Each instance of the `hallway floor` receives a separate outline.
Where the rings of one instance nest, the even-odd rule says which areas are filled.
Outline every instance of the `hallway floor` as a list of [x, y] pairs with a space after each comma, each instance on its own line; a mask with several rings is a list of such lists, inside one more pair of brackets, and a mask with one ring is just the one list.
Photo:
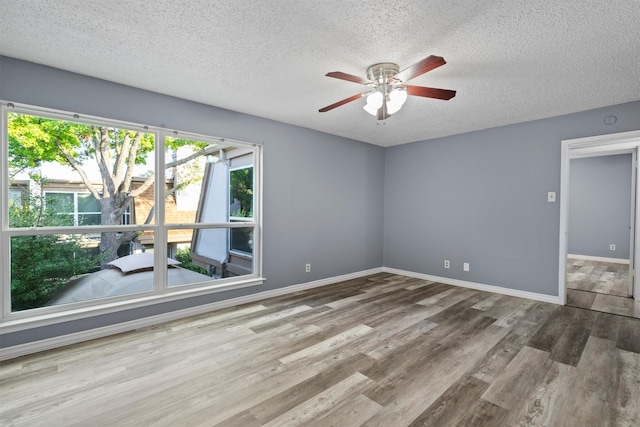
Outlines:
[[629, 275], [629, 265], [567, 258], [567, 305], [580, 308], [632, 317], [640, 318], [640, 302], [628, 297]]

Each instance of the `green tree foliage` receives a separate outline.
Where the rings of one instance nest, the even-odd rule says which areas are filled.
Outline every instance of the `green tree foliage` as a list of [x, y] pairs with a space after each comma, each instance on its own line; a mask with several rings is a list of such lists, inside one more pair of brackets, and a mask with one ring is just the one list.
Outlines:
[[248, 168], [237, 169], [230, 172], [230, 204], [233, 210], [230, 214], [237, 217], [253, 217], [253, 167], [246, 167]]
[[[80, 244], [79, 236], [54, 234], [49, 235], [15, 236], [11, 238], [11, 299], [13, 311], [41, 307], [74, 276], [88, 272], [99, 264], [99, 258], [90, 255]], [[9, 208], [10, 227], [41, 227], [66, 225], [67, 218], [54, 212], [52, 208], [46, 208], [42, 196], [25, 196], [20, 205], [12, 204]]]

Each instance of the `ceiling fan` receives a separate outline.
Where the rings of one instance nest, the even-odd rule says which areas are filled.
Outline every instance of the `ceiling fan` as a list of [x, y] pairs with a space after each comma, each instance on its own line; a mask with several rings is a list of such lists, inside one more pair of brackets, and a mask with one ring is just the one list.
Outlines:
[[400, 72], [398, 65], [393, 63], [380, 63], [370, 66], [367, 70], [367, 79], [339, 71], [326, 73], [326, 76], [361, 84], [369, 87], [369, 90], [344, 99], [320, 109], [319, 112], [326, 112], [366, 96], [368, 101], [364, 107], [365, 111], [377, 117], [377, 120], [384, 120], [399, 110], [404, 103], [408, 95], [447, 100], [455, 96], [456, 91], [452, 90], [410, 85], [403, 84], [411, 79], [421, 75], [445, 64], [444, 57], [430, 55]]

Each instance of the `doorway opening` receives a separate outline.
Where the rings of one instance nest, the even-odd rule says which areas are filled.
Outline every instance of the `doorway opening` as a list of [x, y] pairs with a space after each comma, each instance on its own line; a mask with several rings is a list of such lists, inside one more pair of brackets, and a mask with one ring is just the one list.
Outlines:
[[562, 141], [560, 255], [559, 270], [559, 293], [561, 301], [566, 305], [634, 317], [640, 317], [640, 292], [635, 273], [639, 253], [638, 218], [638, 190], [637, 154], [640, 143], [640, 131], [615, 134]]

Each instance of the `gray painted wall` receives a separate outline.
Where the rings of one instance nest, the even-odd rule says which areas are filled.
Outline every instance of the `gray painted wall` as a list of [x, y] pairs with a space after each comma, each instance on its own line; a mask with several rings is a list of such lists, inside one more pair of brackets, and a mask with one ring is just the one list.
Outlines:
[[[554, 296], [558, 294], [560, 170], [561, 140], [640, 129], [640, 101], [594, 110], [393, 147], [385, 151], [385, 199], [384, 266], [392, 268]], [[549, 204], [546, 200], [548, 191], [558, 192], [558, 202]], [[615, 125], [604, 125], [603, 118], [614, 114], [618, 119]], [[470, 272], [463, 272], [462, 262], [470, 262]], [[451, 260], [451, 269], [445, 269], [442, 262], [446, 259]]]
[[[632, 154], [620, 154], [607, 156], [573, 159], [570, 162], [568, 234], [568, 250], [570, 254], [629, 259], [630, 247], [630, 234], [632, 171]], [[610, 244], [616, 244], [616, 251], [609, 251]]]
[[[101, 316], [53, 326], [0, 335], [0, 348], [208, 303], [220, 300], [375, 268], [382, 266], [383, 186], [384, 151], [381, 147], [158, 94], [9, 58], [0, 57], [0, 99], [75, 112], [199, 133], [232, 139], [263, 144], [264, 166], [264, 217], [263, 254], [265, 283], [259, 288], [247, 288]], [[312, 265], [312, 273], [305, 273], [304, 266], [309, 261]]]

